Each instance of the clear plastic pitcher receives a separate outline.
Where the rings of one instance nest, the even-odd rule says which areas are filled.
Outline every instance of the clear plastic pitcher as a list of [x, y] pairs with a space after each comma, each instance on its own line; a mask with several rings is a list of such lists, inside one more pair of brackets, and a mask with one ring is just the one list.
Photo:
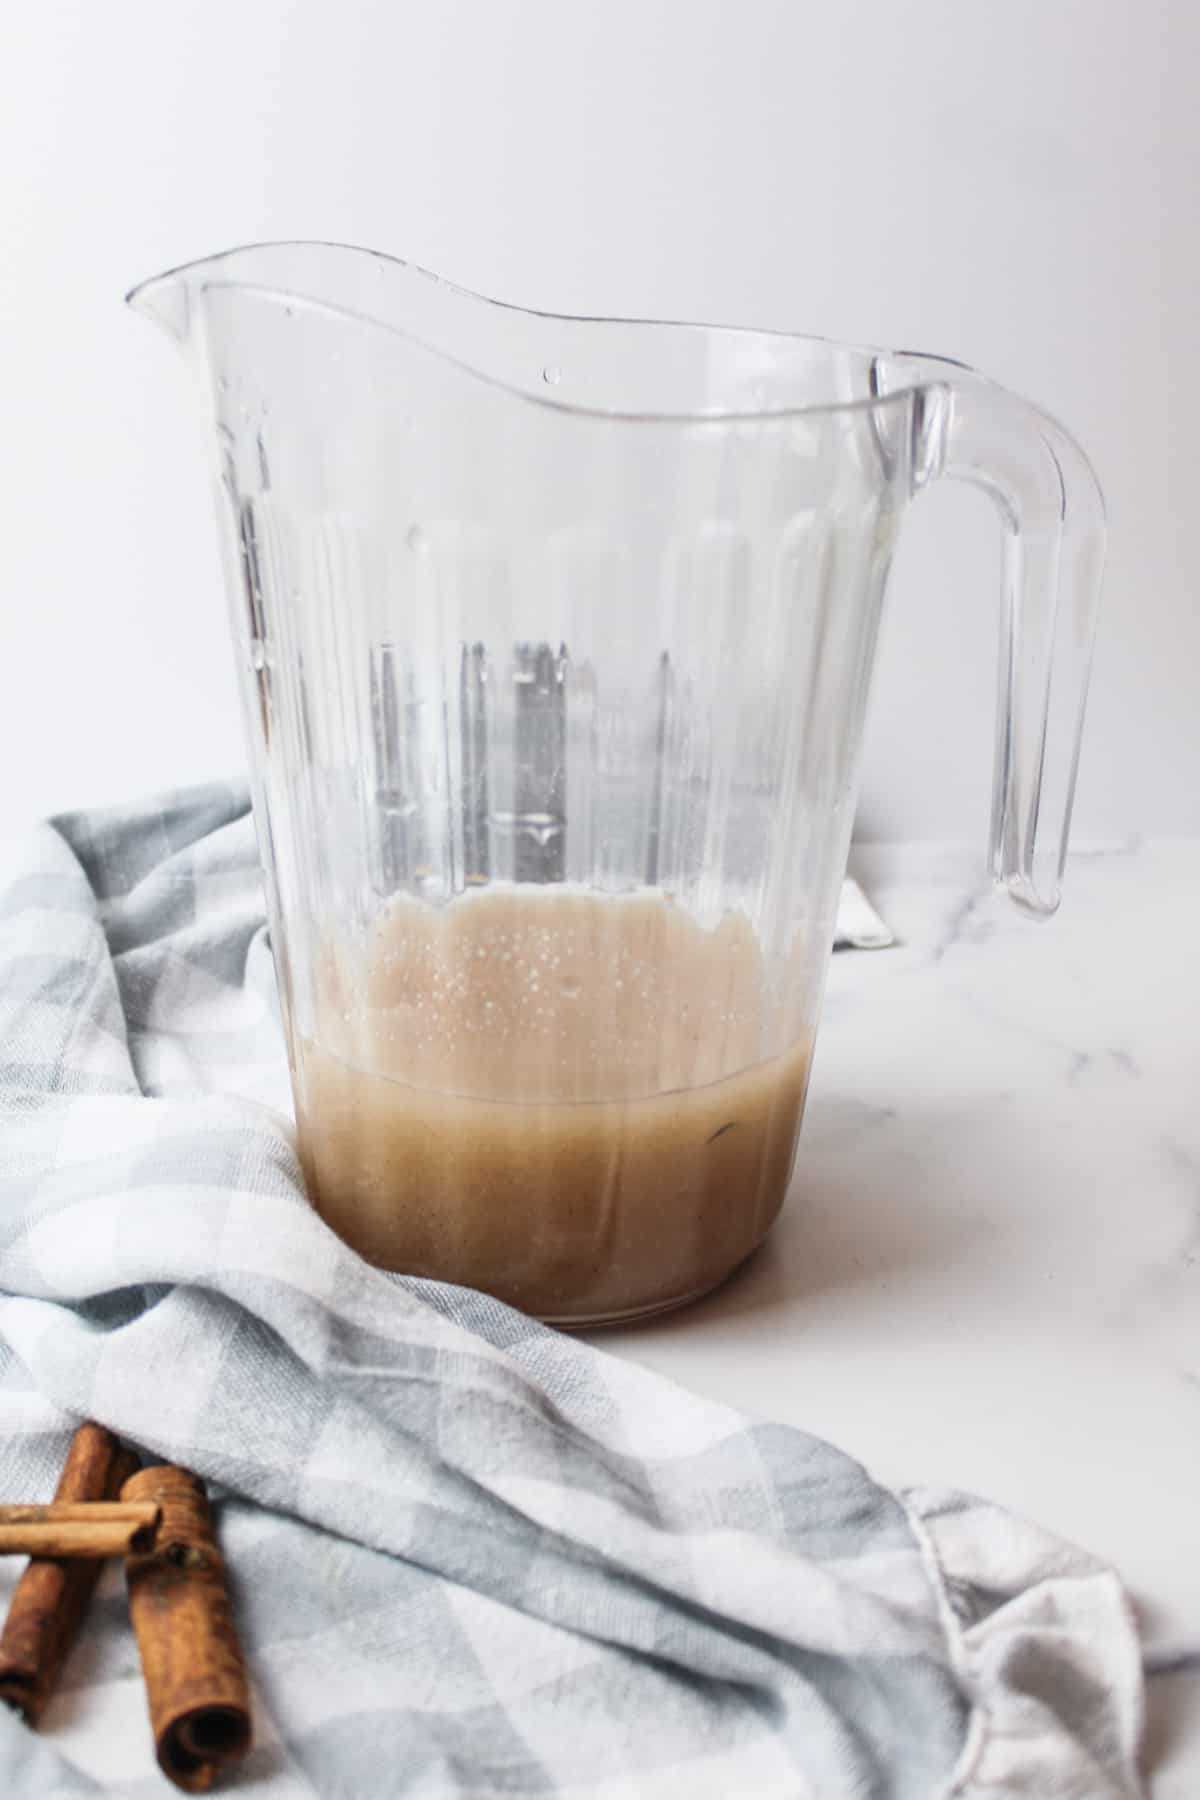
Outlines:
[[1008, 556], [990, 852], [997, 879], [1032, 913], [1056, 907], [1076, 768], [1103, 543], [1103, 503], [1087, 459], [1053, 421], [955, 363], [751, 331], [544, 315], [494, 303], [382, 255], [310, 243], [241, 249], [155, 278], [130, 297], [181, 343], [201, 381], [216, 452], [221, 527], [302, 1161], [313, 1203], [333, 1228], [377, 1265], [478, 1286], [548, 1320], [595, 1323], [676, 1306], [716, 1284], [758, 1245], [778, 1212], [790, 1179], [854, 807], [857, 763], [888, 565], [908, 501], [943, 472], [985, 487], [999, 506]]

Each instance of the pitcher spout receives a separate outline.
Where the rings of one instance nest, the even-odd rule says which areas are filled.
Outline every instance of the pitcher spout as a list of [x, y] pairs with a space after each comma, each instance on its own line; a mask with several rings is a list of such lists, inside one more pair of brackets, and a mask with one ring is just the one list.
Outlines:
[[188, 341], [192, 311], [192, 285], [188, 268], [181, 268], [142, 281], [125, 295], [126, 303], [139, 315], [161, 326], [181, 348]]

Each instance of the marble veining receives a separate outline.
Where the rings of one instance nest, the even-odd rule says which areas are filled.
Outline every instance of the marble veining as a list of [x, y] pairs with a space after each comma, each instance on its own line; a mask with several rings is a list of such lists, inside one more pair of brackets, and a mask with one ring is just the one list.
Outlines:
[[979, 852], [924, 845], [863, 848], [851, 867], [900, 940], [893, 949], [834, 958], [795, 1181], [784, 1215], [765, 1249], [724, 1289], [684, 1314], [598, 1340], [704, 1392], [827, 1435], [895, 1484], [943, 1482], [988, 1493], [1107, 1558], [1122, 1572], [1139, 1610], [1151, 1676], [1147, 1749], [1154, 1800], [1195, 1800], [1200, 1793], [1200, 937], [1200, 840], [1088, 847], [1071, 857], [1061, 914], [1047, 924], [1027, 919], [992, 889]]

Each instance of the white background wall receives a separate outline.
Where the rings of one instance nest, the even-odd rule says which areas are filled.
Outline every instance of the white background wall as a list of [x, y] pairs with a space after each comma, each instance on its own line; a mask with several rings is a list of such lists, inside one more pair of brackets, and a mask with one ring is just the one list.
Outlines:
[[[120, 304], [125, 287], [160, 268], [240, 241], [297, 235], [356, 241], [406, 256], [482, 290], [552, 308], [707, 318], [934, 349], [969, 360], [1061, 415], [1093, 454], [1110, 498], [1112, 555], [1076, 824], [1087, 838], [1200, 829], [1200, 613], [1194, 519], [1200, 508], [1200, 122], [1200, 9], [1190, 0], [337, 0], [37, 0], [8, 15], [0, 73], [0, 831], [40, 813], [226, 772], [241, 761], [203, 446], [173, 351]], [[990, 749], [998, 543], [986, 504], [947, 486], [916, 507], [898, 564], [870, 735], [859, 829], [876, 836], [983, 837]]]

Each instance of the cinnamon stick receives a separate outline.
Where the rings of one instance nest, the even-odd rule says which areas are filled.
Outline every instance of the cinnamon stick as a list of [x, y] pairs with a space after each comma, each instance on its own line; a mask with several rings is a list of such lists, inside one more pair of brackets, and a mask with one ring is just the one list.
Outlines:
[[[31, 1561], [14, 1590], [0, 1641], [0, 1699], [22, 1714], [28, 1724], [37, 1726], [50, 1698], [100, 1574], [99, 1560], [60, 1561], [38, 1556]], [[137, 1467], [137, 1458], [107, 1430], [89, 1420], [77, 1428], [55, 1492], [58, 1503], [112, 1500]]]
[[217, 1545], [203, 1484], [188, 1470], [163, 1465], [143, 1470], [123, 1485], [121, 1499], [153, 1502], [162, 1508], [162, 1521], [152, 1548], [129, 1556], [126, 1567], [132, 1621], [139, 1646], [158, 1761], [163, 1773], [187, 1792], [207, 1792], [224, 1768], [247, 1753], [251, 1740], [248, 1683], [225, 1580], [224, 1562]]
[[87, 1502], [56, 1502], [44, 1505], [0, 1505], [0, 1554], [23, 1554], [43, 1558], [83, 1558], [100, 1559], [150, 1547], [160, 1519], [160, 1509], [151, 1503]]

